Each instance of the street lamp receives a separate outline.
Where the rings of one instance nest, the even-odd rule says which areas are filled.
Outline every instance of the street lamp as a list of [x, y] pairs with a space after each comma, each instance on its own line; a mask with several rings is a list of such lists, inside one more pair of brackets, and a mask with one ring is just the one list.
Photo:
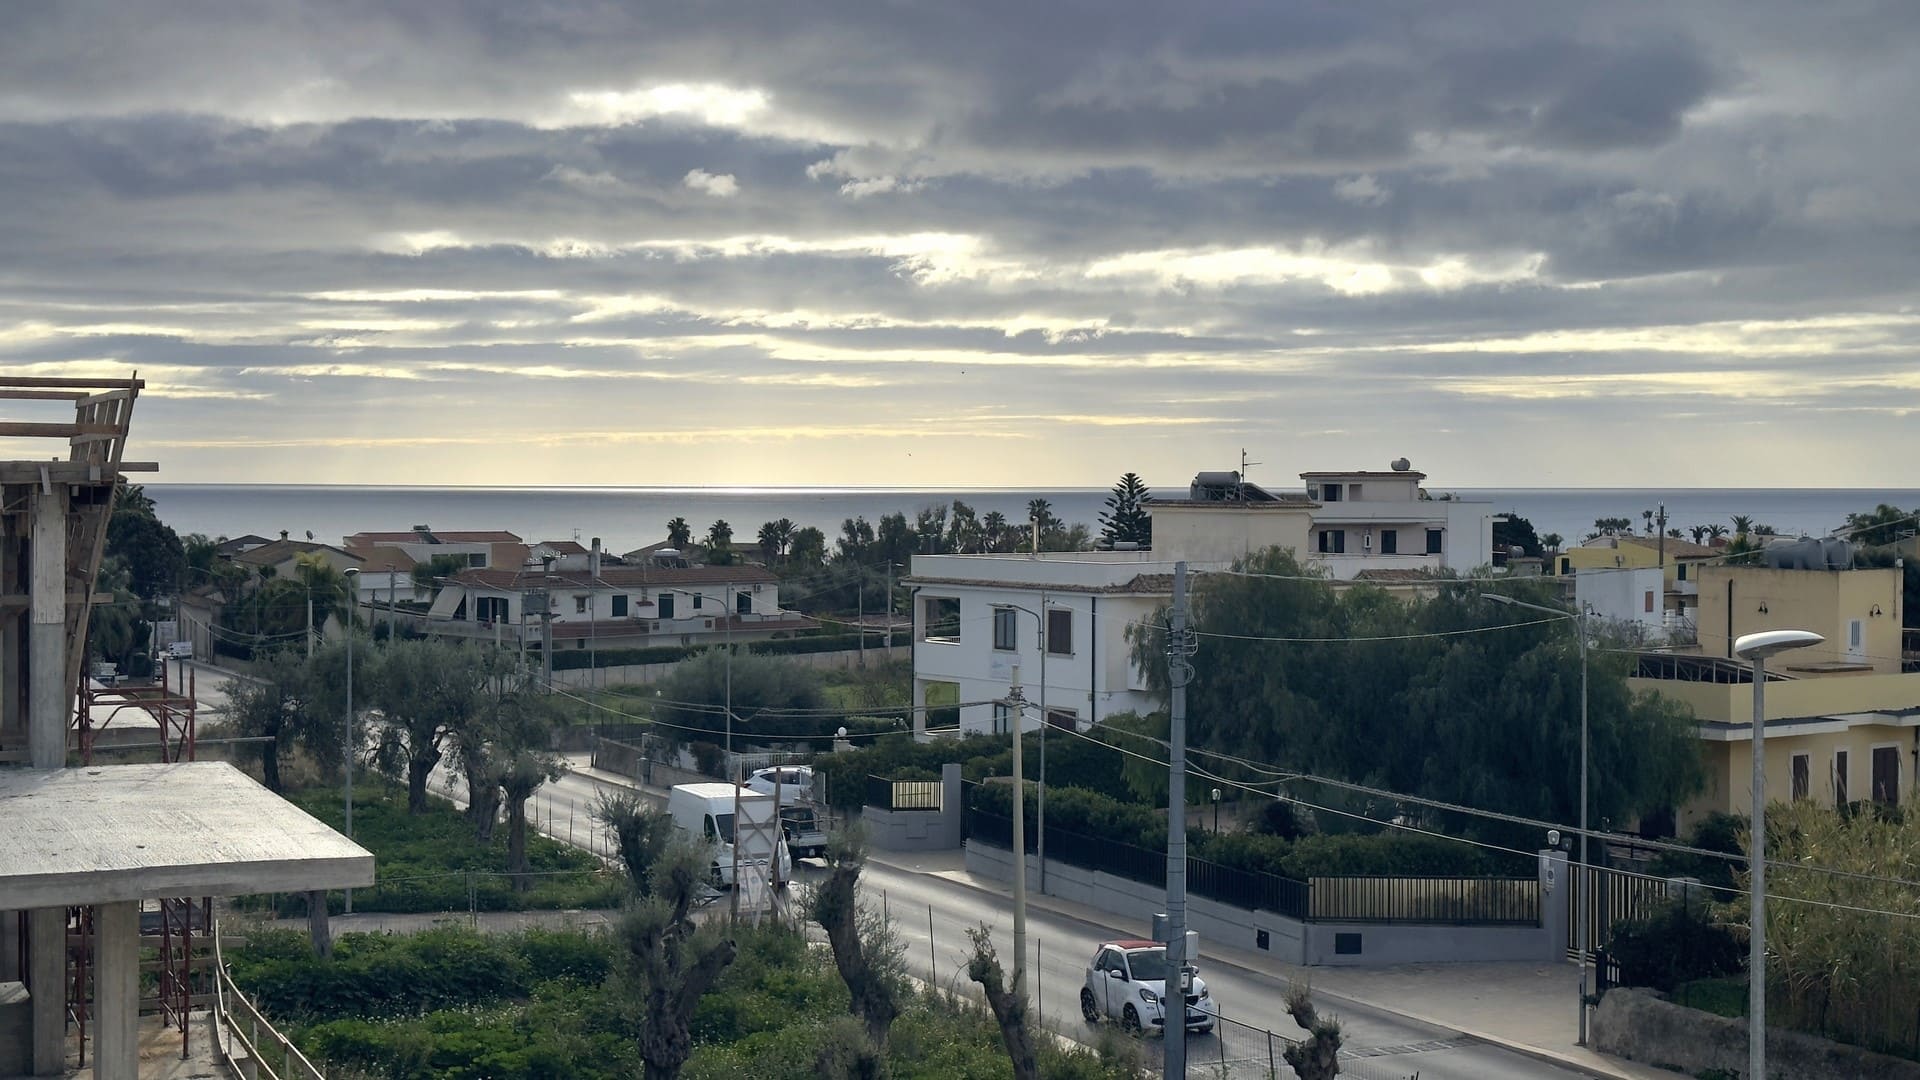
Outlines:
[[1751, 794], [1749, 855], [1750, 873], [1749, 1020], [1749, 1077], [1765, 1077], [1765, 951], [1764, 942], [1765, 886], [1764, 691], [1766, 658], [1779, 653], [1824, 643], [1824, 637], [1811, 631], [1784, 629], [1742, 635], [1734, 641], [1734, 654], [1752, 661], [1753, 713], [1751, 740]]
[[1584, 1047], [1588, 1041], [1588, 955], [1592, 948], [1590, 908], [1593, 881], [1588, 860], [1589, 798], [1588, 634], [1586, 622], [1589, 612], [1584, 608], [1573, 613], [1561, 608], [1525, 602], [1503, 594], [1481, 593], [1481, 598], [1501, 604], [1544, 613], [1558, 618], [1578, 621], [1577, 638], [1581, 669], [1579, 854], [1580, 874], [1578, 885], [1579, 901], [1577, 915], [1580, 927], [1580, 976], [1578, 1014], [1578, 1043]]
[[1214, 815], [1213, 830], [1217, 835], [1219, 832], [1219, 805], [1222, 795], [1221, 789], [1213, 787], [1210, 791], [1210, 798], [1213, 805]]
[[[345, 835], [350, 841], [353, 835], [353, 777], [354, 731], [353, 686], [354, 617], [357, 606], [357, 580], [360, 570], [356, 567], [349, 567], [343, 571], [348, 604], [345, 616], [346, 675], [345, 680], [345, 739], [343, 745], [343, 757], [345, 780]], [[352, 915], [352, 890], [345, 891], [345, 914]]]

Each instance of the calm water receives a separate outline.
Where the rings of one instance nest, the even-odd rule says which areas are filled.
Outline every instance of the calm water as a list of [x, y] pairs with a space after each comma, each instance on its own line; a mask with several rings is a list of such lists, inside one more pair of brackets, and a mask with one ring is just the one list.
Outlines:
[[[610, 550], [623, 551], [665, 538], [667, 520], [683, 515], [699, 536], [717, 518], [731, 523], [738, 543], [749, 544], [763, 522], [784, 517], [836, 536], [842, 519], [863, 515], [870, 521], [897, 510], [912, 516], [921, 508], [961, 499], [982, 515], [995, 511], [1024, 520], [1029, 499], [1048, 498], [1059, 518], [1095, 526], [1107, 489], [911, 490], [907, 489], [473, 488], [147, 484], [162, 519], [182, 533], [276, 536], [280, 530], [337, 544], [344, 535], [360, 531], [400, 531], [421, 523], [442, 530], [507, 529], [528, 540], [602, 537]], [[1670, 526], [1729, 522], [1734, 514], [1746, 514], [1787, 534], [1823, 534], [1842, 524], [1846, 514], [1887, 502], [1910, 510], [1920, 508], [1920, 490], [1768, 489], [1517, 489], [1505, 490], [1449, 489], [1530, 519], [1541, 534], [1556, 532], [1573, 542], [1590, 531], [1596, 517], [1625, 516], [1640, 524], [1642, 511], [1665, 504]]]

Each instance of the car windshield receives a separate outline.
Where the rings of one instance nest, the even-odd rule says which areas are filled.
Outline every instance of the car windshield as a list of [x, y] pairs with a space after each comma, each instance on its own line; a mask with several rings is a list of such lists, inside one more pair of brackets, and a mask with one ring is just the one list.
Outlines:
[[1133, 981], [1164, 981], [1167, 969], [1165, 949], [1161, 947], [1128, 951], [1126, 955]]
[[782, 817], [786, 824], [796, 829], [803, 830], [811, 830], [815, 824], [815, 814], [810, 808], [782, 808]]

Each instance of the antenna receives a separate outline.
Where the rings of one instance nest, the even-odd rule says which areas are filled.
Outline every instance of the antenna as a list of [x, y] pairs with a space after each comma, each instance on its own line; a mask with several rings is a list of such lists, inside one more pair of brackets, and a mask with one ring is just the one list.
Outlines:
[[1256, 466], [1263, 463], [1249, 461], [1244, 446], [1240, 452], [1239, 480], [1236, 486], [1236, 496], [1239, 501], [1245, 501], [1245, 486], [1247, 482], [1247, 472], [1250, 466]]

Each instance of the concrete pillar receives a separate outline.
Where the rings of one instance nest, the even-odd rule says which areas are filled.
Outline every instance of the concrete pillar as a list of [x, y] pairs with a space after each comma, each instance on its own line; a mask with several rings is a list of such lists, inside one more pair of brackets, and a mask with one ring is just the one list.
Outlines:
[[65, 946], [66, 912], [64, 908], [33, 909], [25, 914], [29, 924], [29, 967], [33, 1032], [33, 1071], [37, 1076], [62, 1075], [65, 1065], [66, 950]]
[[1542, 958], [1557, 960], [1564, 956], [1568, 941], [1571, 905], [1575, 883], [1570, 876], [1566, 852], [1559, 849], [1544, 849], [1539, 851], [1538, 875], [1541, 886], [1541, 925], [1545, 939]]
[[19, 932], [21, 913], [12, 911], [0, 912], [0, 982], [25, 981], [19, 953]]
[[94, 924], [96, 928], [95, 979], [95, 1077], [99, 1080], [138, 1080], [139, 903], [128, 901], [95, 906]]
[[50, 494], [38, 492], [33, 496], [30, 604], [30, 698], [28, 706], [28, 741], [32, 767], [46, 769], [66, 766], [68, 713], [74, 688], [66, 684], [65, 630], [66, 626], [66, 495], [63, 487]]

